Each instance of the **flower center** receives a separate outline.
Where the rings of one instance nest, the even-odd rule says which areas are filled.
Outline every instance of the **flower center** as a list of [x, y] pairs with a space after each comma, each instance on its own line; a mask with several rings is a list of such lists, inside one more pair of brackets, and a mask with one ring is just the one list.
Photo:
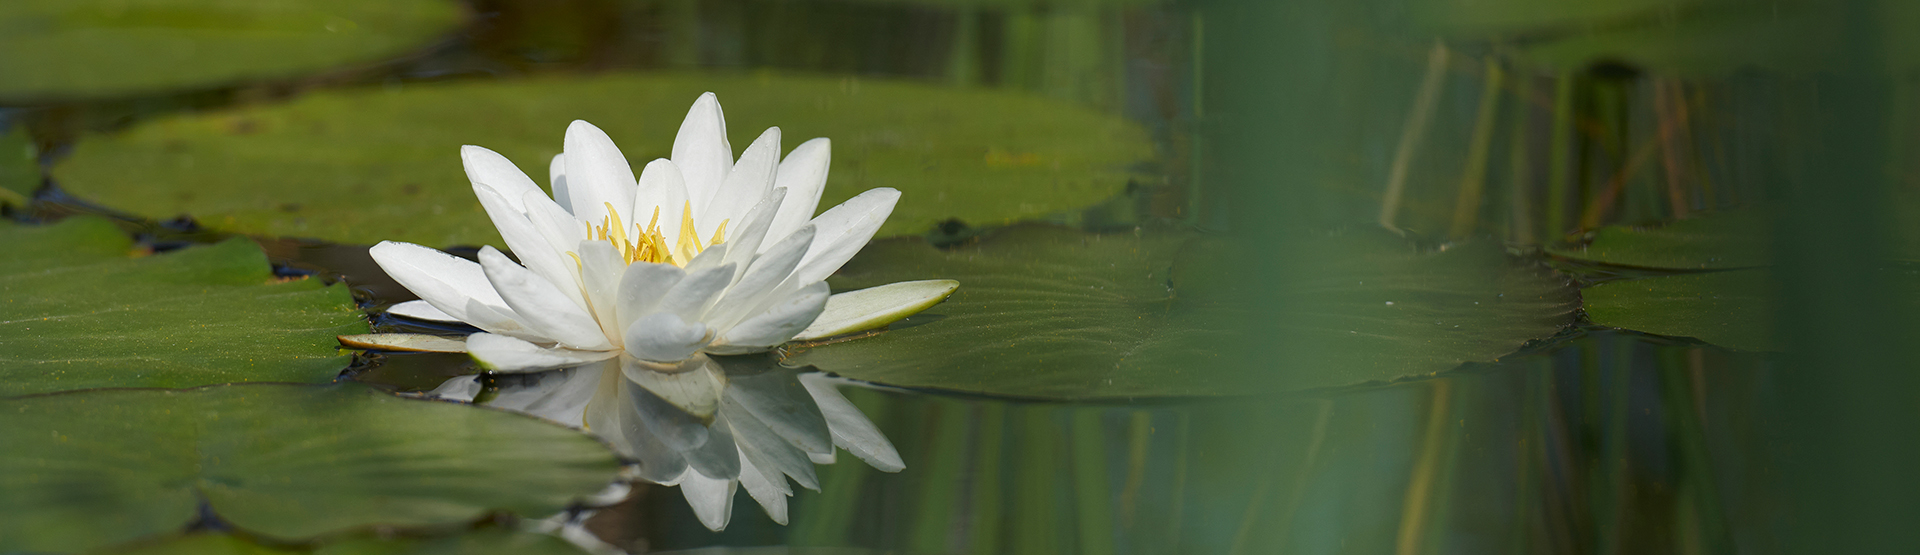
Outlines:
[[633, 226], [634, 233], [630, 235], [628, 227], [620, 219], [618, 212], [611, 204], [607, 202], [608, 216], [597, 228], [589, 225], [589, 240], [608, 240], [622, 256], [627, 265], [637, 262], [665, 263], [683, 267], [695, 257], [705, 250], [723, 242], [728, 221], [723, 220], [716, 229], [712, 238], [704, 244], [699, 240], [689, 202], [683, 208], [680, 233], [676, 242], [670, 244], [658, 227], [660, 209], [656, 207], [649, 223], [645, 227]]

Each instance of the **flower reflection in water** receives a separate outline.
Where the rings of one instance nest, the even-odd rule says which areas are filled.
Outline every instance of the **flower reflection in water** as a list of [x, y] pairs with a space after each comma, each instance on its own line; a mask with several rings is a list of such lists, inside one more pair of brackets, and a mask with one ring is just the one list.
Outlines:
[[[637, 462], [638, 478], [665, 485], [678, 485], [704, 526], [717, 531], [728, 525], [736, 488], [744, 487], [776, 523], [787, 524], [787, 498], [793, 494], [788, 479], [808, 489], [820, 489], [813, 465], [834, 463], [836, 445], [883, 472], [896, 472], [905, 467], [893, 446], [875, 426], [833, 386], [829, 377], [779, 366], [771, 356], [700, 357], [673, 367], [645, 368], [612, 360], [551, 372], [491, 375], [496, 392], [477, 403], [522, 412], [591, 431]], [[483, 387], [477, 375], [452, 379], [430, 394], [455, 400], [473, 400]]]

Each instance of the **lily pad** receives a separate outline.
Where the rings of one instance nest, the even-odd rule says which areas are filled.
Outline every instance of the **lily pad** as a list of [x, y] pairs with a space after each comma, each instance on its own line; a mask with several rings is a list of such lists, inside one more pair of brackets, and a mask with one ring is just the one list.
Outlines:
[[1633, 18], [1604, 25], [1576, 26], [1575, 31], [1547, 40], [1536, 41], [1516, 54], [1521, 60], [1545, 67], [1575, 70], [1602, 61], [1622, 63], [1666, 75], [1724, 77], [1746, 69], [1793, 73], [1816, 71], [1831, 53], [1825, 49], [1838, 38], [1843, 21], [1820, 2], [1792, 1], [1774, 3], [1763, 9], [1743, 2], [1708, 2], [1676, 9], [1650, 10]]
[[75, 392], [0, 401], [0, 493], [0, 552], [84, 550], [182, 530], [206, 510], [241, 530], [279, 540], [296, 540], [373, 525], [418, 526], [469, 521], [497, 509], [534, 517], [550, 514], [608, 485], [619, 467], [610, 449], [590, 437], [556, 425], [503, 412], [446, 403], [401, 399], [355, 385], [243, 384], [187, 390], [107, 390]]
[[24, 125], [15, 124], [8, 132], [0, 136], [0, 204], [12, 204], [16, 206], [24, 206], [40, 184], [41, 178], [37, 158], [37, 150]]
[[873, 187], [895, 187], [904, 195], [880, 234], [919, 233], [953, 217], [975, 225], [999, 224], [1088, 206], [1119, 193], [1154, 150], [1144, 131], [1134, 123], [1080, 106], [1018, 93], [881, 80], [769, 74], [687, 73], [538, 78], [507, 82], [429, 84], [309, 94], [291, 103], [161, 119], [116, 135], [84, 139], [54, 172], [67, 191], [96, 202], [160, 218], [188, 214], [213, 227], [255, 234], [312, 237], [351, 244], [398, 240], [437, 246], [501, 242], [472, 193], [460, 164], [458, 146], [471, 143], [499, 151], [543, 183], [569, 121], [583, 118], [606, 130], [636, 167], [668, 153], [680, 121], [700, 92], [715, 91], [725, 107], [731, 143], [742, 148], [768, 126], [780, 126], [786, 150], [813, 136], [832, 139], [831, 172], [820, 208], [825, 209]]
[[1589, 318], [1596, 324], [1662, 335], [1693, 338], [1730, 348], [1750, 350], [1775, 350], [1774, 305], [1771, 300], [1771, 274], [1763, 269], [1681, 275], [1603, 283], [1584, 289], [1583, 294]]
[[194, 533], [148, 542], [143, 540], [139, 546], [122, 546], [100, 551], [120, 555], [449, 555], [581, 555], [584, 551], [560, 538], [548, 535], [491, 527], [442, 537], [351, 537], [329, 541], [311, 550], [297, 547], [285, 548], [261, 545], [232, 535], [212, 533]]
[[[1669, 276], [1603, 283], [1582, 290], [1588, 316], [1596, 324], [1676, 337], [1689, 337], [1728, 348], [1756, 351], [1780, 351], [1786, 347], [1776, 332], [1777, 286], [1774, 273], [1764, 269], [1753, 269]], [[1877, 270], [1892, 291], [1900, 292], [1883, 300], [1898, 308], [1893, 312], [1910, 315], [1920, 314], [1920, 264], [1889, 262]]]
[[65, 390], [107, 387], [183, 387], [246, 381], [329, 382], [350, 362], [337, 347], [335, 335], [363, 333], [369, 328], [344, 286], [329, 287], [315, 279], [276, 279], [259, 247], [244, 238], [144, 257], [133, 257], [129, 238], [107, 220], [78, 217], [45, 227], [0, 223], [0, 243], [8, 246], [0, 263], [0, 397]]
[[1589, 243], [1583, 247], [1557, 247], [1547, 249], [1551, 254], [1586, 261], [1645, 268], [1686, 270], [1728, 269], [1768, 265], [1768, 227], [1763, 213], [1755, 208], [1709, 215], [1653, 227], [1609, 226], [1595, 231]]
[[1421, 0], [1406, 3], [1409, 14], [1420, 25], [1446, 33], [1477, 36], [1506, 33], [1536, 33], [1560, 28], [1612, 23], [1651, 16], [1669, 15], [1678, 10], [1697, 6], [1710, 0]]
[[831, 281], [836, 291], [932, 276], [957, 280], [961, 287], [944, 303], [873, 336], [791, 349], [787, 361], [882, 384], [1023, 397], [1070, 399], [1244, 394], [1256, 390], [1319, 388], [1433, 373], [1470, 361], [1495, 359], [1571, 323], [1577, 297], [1568, 282], [1543, 269], [1515, 265], [1493, 244], [1466, 245], [1428, 254], [1383, 231], [1369, 230], [1313, 239], [1312, 259], [1298, 262], [1318, 269], [1310, 282], [1261, 284], [1263, 290], [1282, 292], [1289, 310], [1308, 317], [1288, 318], [1284, 332], [1325, 348], [1313, 353], [1277, 353], [1268, 369], [1250, 374], [1220, 354], [1258, 340], [1233, 327], [1246, 316], [1248, 298], [1233, 291], [1240, 286], [1230, 265], [1235, 245], [1179, 234], [1097, 235], [1048, 226], [1026, 225], [998, 230], [968, 245], [942, 251], [912, 238], [883, 241], [870, 245]]
[[329, 67], [380, 60], [428, 44], [455, 28], [464, 17], [460, 6], [447, 0], [283, 0], [271, 2], [211, 2], [200, 0], [10, 0], [0, 5], [0, 64], [0, 100], [16, 102], [36, 99], [121, 96], [222, 85], [243, 80], [290, 77]]

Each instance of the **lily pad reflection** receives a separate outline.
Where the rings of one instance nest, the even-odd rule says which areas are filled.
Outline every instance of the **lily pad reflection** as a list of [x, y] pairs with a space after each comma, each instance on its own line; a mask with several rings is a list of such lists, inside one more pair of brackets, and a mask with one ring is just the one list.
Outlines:
[[864, 415], [836, 390], [830, 377], [782, 367], [770, 356], [711, 357], [702, 355], [673, 367], [657, 367], [625, 357], [567, 369], [535, 373], [464, 376], [450, 380], [428, 395], [522, 412], [591, 431], [637, 462], [637, 478], [679, 488], [704, 525], [716, 531], [727, 527], [736, 490], [743, 486], [775, 522], [788, 523], [787, 498], [794, 494], [788, 479], [808, 489], [820, 489], [813, 465], [835, 463], [837, 446], [884, 472], [896, 472], [905, 467], [893, 446]]

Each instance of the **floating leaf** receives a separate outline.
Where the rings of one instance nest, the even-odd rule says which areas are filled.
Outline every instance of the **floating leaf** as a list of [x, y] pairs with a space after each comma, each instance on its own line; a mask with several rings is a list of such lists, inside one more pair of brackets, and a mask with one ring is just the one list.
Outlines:
[[[1753, 269], [1659, 277], [1602, 283], [1583, 290], [1587, 313], [1593, 323], [1662, 335], [1693, 338], [1729, 348], [1758, 351], [1780, 351], [1786, 346], [1776, 333], [1777, 285], [1773, 271]], [[1888, 263], [1878, 270], [1890, 290], [1903, 293], [1884, 300], [1903, 314], [1920, 314], [1920, 264]]]
[[226, 534], [196, 533], [145, 543], [137, 547], [121, 547], [107, 551], [116, 555], [441, 555], [577, 555], [586, 553], [562, 539], [553, 536], [491, 527], [448, 536], [423, 538], [417, 537], [352, 537], [326, 542], [312, 550], [292, 548], [286, 549], [265, 546]]
[[1802, 74], [1820, 68], [1823, 59], [1831, 54], [1824, 49], [1838, 37], [1843, 21], [1819, 2], [1789, 0], [1760, 8], [1743, 2], [1701, 2], [1690, 8], [1652, 10], [1608, 24], [1571, 26], [1571, 32], [1521, 48], [1517, 55], [1521, 60], [1546, 67], [1574, 70], [1602, 61], [1620, 63], [1662, 74], [1718, 77], [1755, 69]]
[[451, 353], [467, 353], [466, 345], [463, 339], [423, 334], [397, 333], [375, 333], [371, 334], [345, 335], [337, 337], [341, 344], [350, 348], [416, 352]]
[[1609, 226], [1596, 230], [1587, 246], [1576, 248], [1549, 248], [1549, 252], [1558, 256], [1609, 264], [1661, 269], [1729, 269], [1767, 265], [1768, 226], [1762, 211], [1750, 209], [1682, 220], [1655, 227]]
[[368, 525], [416, 526], [467, 521], [497, 509], [537, 518], [605, 487], [616, 475], [618, 462], [604, 444], [569, 429], [507, 413], [447, 403], [401, 399], [354, 385], [319, 386], [249, 383], [187, 390], [100, 390], [0, 400], [0, 507], [0, 552], [82, 550], [179, 530], [200, 517], [200, 504], [242, 531], [290, 541]]
[[162, 218], [187, 213], [214, 227], [257, 234], [312, 237], [363, 245], [391, 238], [433, 246], [500, 242], [462, 172], [458, 146], [471, 143], [499, 151], [543, 184], [569, 121], [583, 118], [606, 130], [638, 169], [646, 160], [667, 156], [678, 125], [699, 93], [713, 90], [724, 103], [732, 145], [742, 149], [767, 126], [780, 126], [785, 150], [816, 136], [833, 140], [830, 178], [820, 208], [830, 207], [872, 187], [894, 187], [905, 193], [881, 234], [918, 233], [953, 217], [975, 225], [1004, 223], [1092, 205], [1123, 191], [1136, 165], [1151, 159], [1153, 147], [1137, 124], [1074, 105], [1018, 93], [849, 78], [693, 73], [533, 79], [511, 82], [429, 84], [311, 94], [287, 104], [161, 119], [117, 135], [85, 139], [55, 171], [67, 191], [97, 202]]
[[25, 125], [16, 124], [5, 134], [0, 136], [0, 204], [12, 204], [18, 206], [23, 206], [39, 186], [41, 181], [36, 148], [28, 134]]
[[948, 301], [872, 337], [794, 349], [787, 361], [883, 384], [1016, 396], [1072, 399], [1240, 394], [1252, 387], [1298, 389], [1335, 386], [1437, 372], [1469, 361], [1494, 359], [1570, 324], [1576, 300], [1569, 284], [1544, 269], [1514, 266], [1495, 245], [1469, 245], [1428, 255], [1383, 232], [1361, 232], [1314, 239], [1311, 259], [1297, 262], [1318, 269], [1310, 282], [1262, 285], [1287, 296], [1289, 309], [1313, 317], [1289, 319], [1284, 332], [1325, 347], [1320, 354], [1277, 354], [1272, 368], [1253, 374], [1224, 362], [1219, 352], [1254, 339], [1233, 328], [1248, 300], [1233, 292], [1235, 273], [1219, 264], [1232, 258], [1231, 245], [1179, 235], [1094, 235], [1046, 226], [1017, 226], [992, 233], [973, 244], [942, 251], [912, 239], [873, 243], [839, 273], [832, 283], [839, 290], [935, 276], [957, 280], [962, 285]]
[[1405, 3], [1412, 19], [1423, 26], [1449, 34], [1480, 36], [1488, 35], [1536, 33], [1564, 28], [1613, 23], [1673, 13], [1677, 10], [1698, 6], [1709, 0], [1419, 0]]
[[7, 245], [8, 253], [0, 261], [0, 371], [0, 396], [101, 387], [183, 387], [243, 381], [330, 382], [349, 361], [338, 349], [334, 336], [368, 331], [345, 286], [330, 287], [311, 279], [280, 280], [271, 273], [265, 256], [256, 245], [242, 238], [140, 258], [130, 257], [130, 239], [106, 220], [76, 217], [55, 225], [34, 227], [0, 223], [0, 244]]
[[1770, 274], [1762, 269], [1681, 275], [1603, 283], [1583, 290], [1588, 316], [1596, 324], [1670, 336], [1691, 337], [1730, 348], [1754, 350], [1772, 350], [1775, 344]]
[[464, 18], [458, 4], [444, 0], [283, 0], [272, 2], [212, 2], [193, 0], [10, 0], [0, 5], [0, 64], [0, 99], [12, 101], [58, 98], [123, 96], [222, 85], [242, 80], [289, 77], [340, 65], [377, 61], [426, 44], [453, 29]]

